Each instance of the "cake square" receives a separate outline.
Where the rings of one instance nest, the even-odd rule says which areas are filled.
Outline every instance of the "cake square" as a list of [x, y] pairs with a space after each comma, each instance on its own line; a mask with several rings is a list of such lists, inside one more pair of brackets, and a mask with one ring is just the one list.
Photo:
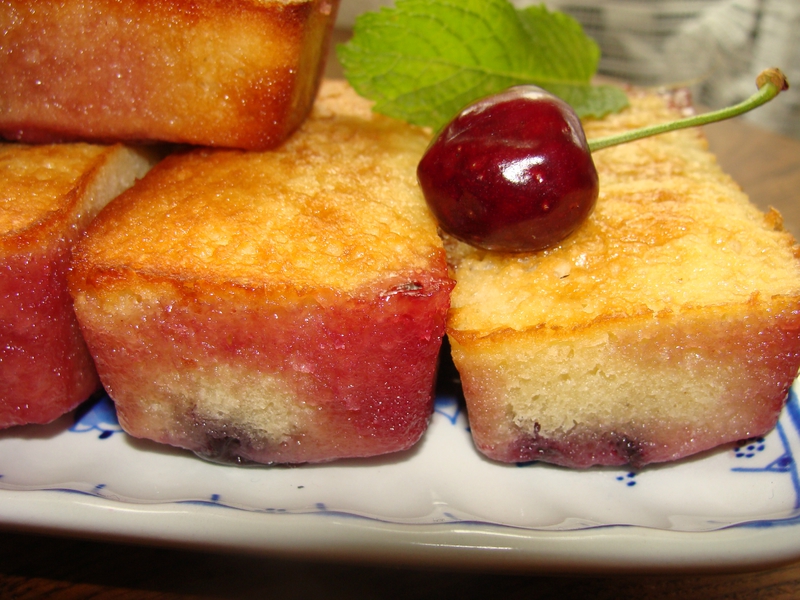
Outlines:
[[407, 449], [419, 440], [431, 418], [436, 367], [452, 285], [441, 240], [416, 182], [414, 169], [430, 138], [425, 131], [378, 115], [343, 82], [329, 81], [324, 84], [312, 115], [286, 143], [274, 151], [250, 152], [200, 149], [168, 157], [95, 220], [76, 253], [70, 284], [79, 319], [104, 385], [116, 404], [121, 426], [132, 435], [186, 448], [210, 460], [237, 463], [300, 463], [369, 456]]
[[[699, 130], [683, 130], [593, 153], [600, 178], [600, 196], [594, 213], [578, 232], [554, 248], [528, 255], [491, 254], [451, 240], [446, 242], [456, 281], [447, 331], [464, 390], [473, 438], [478, 449], [491, 458], [507, 462], [543, 461], [570, 467], [631, 464], [635, 466], [678, 459], [724, 444], [764, 434], [774, 427], [800, 363], [800, 266], [797, 247], [775, 210], [763, 215], [717, 164]], [[677, 96], [631, 91], [631, 108], [601, 120], [586, 120], [585, 129], [589, 139], [679, 117], [686, 106], [675, 103]]]
[[0, 97], [0, 134], [7, 139], [34, 143], [80, 140], [106, 142], [162, 141], [209, 146], [261, 149], [278, 145], [303, 121], [312, 105], [324, 67], [330, 33], [336, 18], [338, 0], [161, 0], [154, 1], [76, 0], [53, 2], [14, 0], [0, 4], [0, 70], [4, 74]]

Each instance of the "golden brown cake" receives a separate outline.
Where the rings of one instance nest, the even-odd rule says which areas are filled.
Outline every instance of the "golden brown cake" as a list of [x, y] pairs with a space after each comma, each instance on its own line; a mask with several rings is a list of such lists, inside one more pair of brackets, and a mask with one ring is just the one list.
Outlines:
[[82, 144], [31, 146], [0, 143], [0, 382], [0, 428], [29, 423], [47, 423], [74, 408], [98, 387], [97, 375], [76, 321], [66, 283], [71, 247], [93, 216], [107, 203], [145, 173], [151, 162], [148, 156], [122, 146], [107, 147]]
[[0, 4], [0, 72], [4, 73], [0, 94], [0, 134], [7, 139], [32, 142], [75, 140], [106, 141], [161, 141], [253, 149], [269, 148], [281, 142], [301, 123], [310, 109], [324, 65], [329, 33], [335, 19], [339, 0], [99, 0], [48, 2], [13, 0]]
[[[543, 461], [571, 467], [651, 463], [677, 459], [729, 442], [763, 434], [774, 426], [800, 363], [800, 265], [794, 239], [782, 229], [778, 213], [761, 214], [718, 166], [699, 130], [684, 130], [596, 152], [594, 158], [600, 177], [600, 196], [594, 214], [578, 232], [558, 246], [536, 254], [515, 256], [486, 253], [456, 242], [447, 242], [456, 280], [448, 326], [455, 364], [461, 374], [474, 442], [479, 450], [497, 461]], [[677, 117], [676, 108], [659, 95], [633, 94], [631, 108], [605, 119], [585, 123], [589, 139]]]
[[130, 434], [189, 449], [208, 459], [238, 463], [299, 463], [367, 456], [408, 449], [422, 436], [431, 415], [436, 364], [452, 287], [441, 240], [414, 178], [416, 165], [429, 139], [423, 130], [373, 114], [370, 105], [342, 82], [326, 82], [312, 115], [289, 141], [277, 150], [259, 153], [222, 150], [197, 150], [167, 158], [134, 188], [101, 212], [77, 251], [70, 285], [77, 313], [104, 385], [116, 404], [121, 425]]

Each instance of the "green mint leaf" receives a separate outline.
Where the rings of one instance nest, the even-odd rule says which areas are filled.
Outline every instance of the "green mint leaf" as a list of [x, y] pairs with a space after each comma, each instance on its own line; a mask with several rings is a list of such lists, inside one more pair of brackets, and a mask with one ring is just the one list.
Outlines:
[[564, 99], [583, 117], [599, 117], [627, 106], [627, 98], [621, 89], [611, 86], [593, 86], [590, 81], [596, 71], [599, 55], [598, 47], [582, 30], [577, 21], [563, 13], [548, 11], [544, 6], [533, 6], [519, 11], [507, 0], [397, 0], [395, 8], [385, 8], [358, 16], [351, 41], [337, 47], [337, 54], [349, 82], [359, 94], [374, 101], [376, 112], [438, 130], [465, 106], [476, 99], [499, 92], [513, 85], [526, 83], [538, 85]]

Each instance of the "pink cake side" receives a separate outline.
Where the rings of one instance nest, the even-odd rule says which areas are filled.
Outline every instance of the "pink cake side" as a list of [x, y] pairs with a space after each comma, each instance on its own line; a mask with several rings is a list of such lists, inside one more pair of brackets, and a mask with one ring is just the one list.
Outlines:
[[[232, 288], [205, 290], [200, 286], [177, 286], [171, 283], [157, 284], [158, 301], [142, 301], [127, 310], [123, 322], [82, 305], [80, 317], [108, 393], [116, 402], [121, 425], [130, 434], [192, 450], [205, 458], [223, 462], [291, 463], [327, 461], [345, 457], [361, 457], [405, 450], [417, 442], [427, 427], [432, 410], [437, 354], [443, 334], [450, 285], [444, 280], [423, 276], [404, 288], [402, 284], [372, 298], [339, 299], [332, 295], [284, 295]], [[140, 284], [128, 277], [120, 286], [153, 290], [154, 281]], [[105, 296], [109, 283], [103, 282]]]
[[92, 360], [80, 332], [66, 287], [66, 276], [70, 255], [68, 246], [62, 245], [39, 256], [15, 256], [0, 258], [0, 338], [3, 343], [0, 347], [0, 379], [3, 383], [3, 390], [0, 394], [0, 428], [30, 423], [47, 423], [74, 408], [99, 387], [99, 380]]
[[75, 317], [72, 300], [67, 290], [67, 278], [73, 245], [95, 214], [108, 202], [146, 172], [152, 161], [151, 157], [122, 146], [106, 147], [81, 144], [74, 145], [30, 146], [5, 144], [0, 147], [0, 315], [0, 428], [31, 423], [47, 423], [74, 408], [99, 387], [99, 379]]

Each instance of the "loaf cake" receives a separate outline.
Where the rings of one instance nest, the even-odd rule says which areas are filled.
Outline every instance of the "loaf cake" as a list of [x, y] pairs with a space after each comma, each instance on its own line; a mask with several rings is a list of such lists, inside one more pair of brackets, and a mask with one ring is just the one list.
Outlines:
[[82, 0], [51, 2], [12, 0], [0, 4], [0, 72], [4, 73], [0, 93], [0, 135], [6, 139], [31, 142], [82, 140], [97, 141], [162, 141], [210, 146], [262, 149], [281, 143], [303, 120], [310, 109], [324, 65], [330, 31], [335, 19], [339, 0], [156, 0], [152, 1]]
[[[595, 212], [579, 231], [556, 247], [528, 255], [491, 254], [452, 240], [446, 242], [456, 281], [447, 331], [464, 389], [474, 445], [489, 458], [507, 462], [539, 461], [580, 468], [595, 465], [640, 465], [678, 459], [730, 442], [764, 434], [774, 426], [800, 363], [800, 265], [794, 238], [782, 229], [780, 214], [759, 212], [730, 177], [721, 171], [699, 130], [684, 130], [595, 152], [594, 157], [600, 179], [600, 194]], [[628, 110], [601, 120], [588, 121], [584, 126], [589, 139], [675, 118], [682, 109], [672, 97], [649, 93], [634, 93]]]
[[30, 423], [47, 423], [76, 407], [99, 387], [97, 373], [80, 333], [67, 289], [66, 277], [72, 245], [94, 215], [107, 203], [145, 173], [153, 160], [145, 154], [123, 146], [108, 147], [82, 144], [32, 146], [0, 143], [0, 358], [0, 428]]
[[200, 149], [167, 157], [130, 191], [103, 210], [76, 251], [70, 285], [80, 323], [107, 391], [116, 403], [120, 424], [131, 435], [186, 448], [210, 460], [236, 464], [321, 462], [347, 457], [363, 457], [408, 449], [424, 434], [432, 411], [435, 373], [452, 286], [443, 245], [415, 180], [415, 167], [430, 137], [423, 130], [371, 113], [371, 106], [342, 82], [329, 81], [321, 88], [319, 101], [303, 126], [279, 149], [264, 152]]

